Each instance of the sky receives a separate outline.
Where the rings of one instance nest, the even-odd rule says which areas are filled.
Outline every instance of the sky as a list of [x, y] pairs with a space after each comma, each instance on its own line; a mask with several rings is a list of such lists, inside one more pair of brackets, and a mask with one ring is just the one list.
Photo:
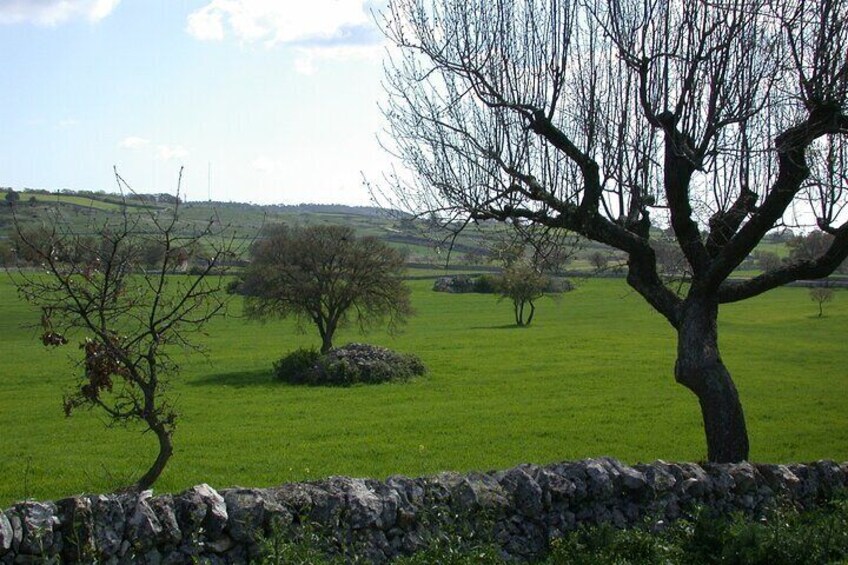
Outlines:
[[117, 192], [113, 166], [137, 193], [176, 192], [179, 169], [184, 166], [182, 193], [186, 200], [242, 201], [267, 204], [328, 203], [367, 205], [370, 197], [362, 181], [379, 179], [391, 162], [376, 140], [385, 123], [377, 105], [382, 96], [383, 39], [371, 15], [384, 0], [0, 0], [0, 187]]

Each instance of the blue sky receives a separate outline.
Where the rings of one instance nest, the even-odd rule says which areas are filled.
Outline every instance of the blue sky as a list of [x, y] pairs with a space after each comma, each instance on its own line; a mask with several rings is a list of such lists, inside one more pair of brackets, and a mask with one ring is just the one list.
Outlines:
[[137, 192], [174, 192], [180, 165], [185, 167], [183, 193], [189, 200], [211, 199], [290, 204], [303, 202], [368, 204], [368, 195], [362, 184], [362, 173], [377, 179], [389, 161], [375, 139], [383, 123], [378, 107], [384, 48], [370, 13], [378, 2], [368, 0], [0, 0], [0, 186], [115, 191], [113, 164]]

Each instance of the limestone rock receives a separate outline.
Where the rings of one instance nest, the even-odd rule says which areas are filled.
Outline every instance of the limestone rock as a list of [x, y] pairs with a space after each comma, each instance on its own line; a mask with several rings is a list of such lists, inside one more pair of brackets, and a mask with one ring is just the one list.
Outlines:
[[[335, 493], [329, 492], [326, 489], [316, 486], [312, 492], [311, 497], [311, 508], [308, 514], [308, 518], [310, 522], [321, 524], [326, 527], [335, 528], [339, 526], [340, 518], [344, 508], [344, 499]], [[285, 513], [285, 509], [281, 506], [281, 511]], [[277, 525], [283, 525], [279, 521]]]
[[163, 528], [154, 510], [150, 506], [149, 501], [152, 495], [152, 491], [149, 490], [141, 492], [127, 521], [126, 532], [127, 539], [138, 552], [145, 552], [159, 542], [163, 531]]
[[543, 511], [542, 494], [542, 490], [540, 486], [527, 472], [524, 468], [518, 467], [506, 472], [501, 479], [500, 483], [506, 493], [511, 494], [513, 503], [518, 513], [525, 517], [538, 519]]
[[0, 557], [2, 557], [7, 551], [11, 549], [14, 533], [11, 523], [4, 512], [0, 512]]
[[21, 537], [18, 551], [23, 554], [41, 556], [55, 555], [62, 548], [54, 546], [54, 541], [60, 540], [61, 536], [54, 536], [54, 529], [59, 523], [56, 504], [51, 503], [27, 502], [16, 504], [14, 508], [20, 518], [21, 530]]
[[785, 465], [757, 465], [756, 467], [760, 475], [764, 479], [765, 483], [772, 491], [787, 494], [795, 494], [800, 483], [800, 479]]
[[223, 532], [227, 524], [228, 518], [226, 504], [222, 496], [211, 487], [204, 483], [179, 494], [175, 500], [178, 519], [183, 531], [191, 535], [196, 535], [202, 530], [207, 539], [217, 539]]
[[12, 530], [11, 539], [11, 549], [15, 552], [19, 551], [20, 545], [23, 535], [23, 530], [20, 516], [12, 508], [5, 513], [9, 521]]
[[82, 562], [95, 559], [98, 554], [94, 532], [94, 520], [91, 499], [84, 497], [73, 497], [57, 501], [58, 516], [63, 537], [62, 559], [66, 562]]
[[647, 482], [648, 487], [655, 494], [661, 494], [673, 490], [677, 481], [673, 474], [668, 471], [664, 462], [657, 461], [653, 464], [647, 465], [636, 465], [635, 467], [638, 471], [642, 472]]
[[727, 469], [733, 479], [735, 492], [744, 495], [749, 493], [756, 489], [757, 481], [756, 470], [750, 463], [746, 462], [735, 464], [728, 464]]
[[363, 479], [349, 479], [345, 488], [347, 504], [349, 513], [349, 525], [354, 529], [362, 529], [372, 525], [379, 529], [383, 529], [384, 525], [382, 518], [383, 503], [373, 490], [368, 487]]
[[826, 496], [830, 496], [835, 492], [848, 486], [846, 482], [846, 478], [838, 464], [829, 460], [821, 460], [814, 463], [811, 467], [816, 471], [818, 475], [821, 493]]
[[257, 489], [231, 489], [223, 492], [229, 519], [227, 530], [234, 541], [241, 542], [255, 543], [259, 535], [264, 535], [268, 529], [269, 522], [272, 516], [276, 516], [278, 520], [277, 526], [289, 525], [291, 518], [283, 507], [273, 501], [273, 495]]
[[163, 495], [149, 499], [147, 502], [157, 518], [161, 527], [159, 538], [165, 546], [175, 545], [181, 541], [182, 535], [177, 518], [172, 495]]

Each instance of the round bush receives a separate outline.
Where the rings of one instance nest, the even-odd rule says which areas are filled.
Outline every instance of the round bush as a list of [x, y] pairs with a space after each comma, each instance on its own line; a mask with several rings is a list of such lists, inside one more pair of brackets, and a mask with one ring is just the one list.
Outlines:
[[295, 384], [339, 386], [348, 386], [359, 383], [372, 384], [394, 381], [404, 381], [423, 374], [427, 371], [420, 359], [416, 355], [399, 353], [382, 347], [356, 343], [333, 349], [323, 356], [313, 349], [299, 349], [274, 363], [274, 375], [276, 379]]
[[296, 350], [284, 357], [273, 363], [273, 373], [274, 379], [295, 384], [302, 384], [306, 382], [310, 374], [313, 370], [320, 356], [319, 352], [315, 348], [310, 349], [302, 348]]

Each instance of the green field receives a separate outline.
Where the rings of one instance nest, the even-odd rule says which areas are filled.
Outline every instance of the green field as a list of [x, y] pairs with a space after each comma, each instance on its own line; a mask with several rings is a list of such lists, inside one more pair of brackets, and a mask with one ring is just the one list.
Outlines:
[[[154, 205], [146, 205], [139, 203], [130, 202], [126, 203], [120, 200], [120, 196], [115, 195], [105, 196], [83, 196], [71, 194], [49, 194], [20, 192], [22, 202], [18, 206], [24, 208], [30, 204], [28, 199], [32, 197], [36, 205], [59, 205], [63, 204], [109, 212], [119, 212], [125, 204], [131, 209], [154, 209], [161, 208]], [[0, 191], [0, 199], [4, 199], [7, 191]]]
[[[235, 485], [264, 486], [337, 474], [374, 477], [502, 468], [524, 462], [542, 463], [610, 454], [630, 463], [654, 460], [702, 460], [706, 454], [696, 398], [673, 380], [674, 334], [664, 321], [618, 279], [587, 280], [559, 301], [543, 300], [531, 328], [512, 328], [510, 306], [488, 295], [453, 295], [430, 292], [431, 280], [411, 281], [416, 315], [401, 335], [372, 332], [364, 340], [420, 355], [430, 374], [410, 383], [335, 389], [297, 387], [270, 382], [271, 362], [300, 345], [318, 345], [317, 337], [297, 334], [293, 322], [253, 323], [239, 318], [240, 304], [234, 301], [230, 317], [212, 322], [204, 339], [210, 355], [185, 359], [172, 388], [181, 416], [175, 438], [176, 452], [156, 487], [158, 491], [176, 491], [204, 481], [218, 488]], [[840, 290], [820, 320], [805, 288], [784, 288], [753, 300], [721, 309], [721, 336], [724, 359], [736, 379], [748, 419], [753, 460], [777, 462], [848, 458], [848, 340], [848, 292]], [[131, 429], [105, 429], [97, 412], [81, 412], [66, 420], [61, 409], [62, 392], [74, 382], [69, 356], [79, 355], [75, 346], [47, 351], [37, 339], [37, 331], [21, 325], [38, 321], [38, 314], [19, 300], [6, 277], [0, 283], [0, 334], [4, 348], [0, 381], [0, 508], [26, 496], [42, 499], [113, 489], [136, 477], [153, 458], [155, 439]], [[351, 332], [338, 336], [336, 343], [364, 339]]]

